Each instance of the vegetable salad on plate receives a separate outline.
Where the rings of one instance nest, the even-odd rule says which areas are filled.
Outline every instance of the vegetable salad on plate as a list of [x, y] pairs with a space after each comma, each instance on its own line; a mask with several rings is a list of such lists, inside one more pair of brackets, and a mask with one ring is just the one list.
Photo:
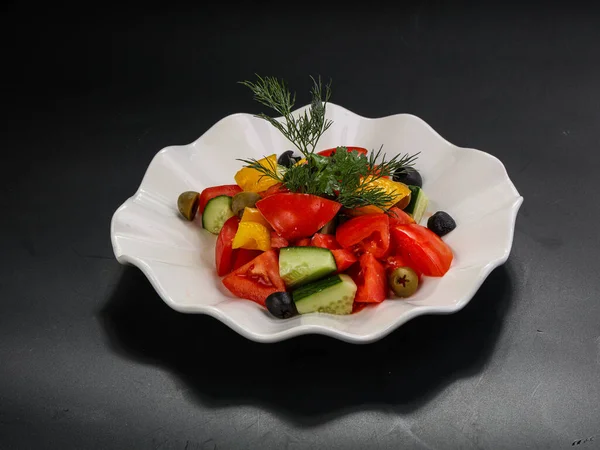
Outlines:
[[179, 212], [188, 221], [200, 214], [203, 231], [216, 235], [215, 252], [215, 269], [223, 284], [234, 295], [260, 304], [276, 317], [283, 319], [310, 313], [350, 314], [390, 298], [410, 298], [429, 277], [441, 277], [450, 269], [454, 253], [442, 238], [457, 226], [448, 212], [439, 211], [429, 217], [426, 226], [421, 224], [428, 206], [421, 175], [415, 166], [419, 153], [396, 155], [388, 159], [382, 151], [344, 145], [318, 150], [319, 137], [334, 123], [325, 117], [326, 107], [331, 94], [330, 84], [323, 86], [320, 79], [312, 79], [312, 102], [300, 116], [291, 114], [296, 99], [282, 80], [258, 76], [255, 82], [245, 81], [241, 83], [252, 90], [257, 101], [274, 110], [282, 119], [276, 119], [263, 113], [257, 116], [268, 121], [289, 140], [296, 149], [271, 154], [260, 159], [242, 159], [244, 166], [233, 176], [231, 184], [207, 187], [201, 192], [185, 191], [177, 199]]

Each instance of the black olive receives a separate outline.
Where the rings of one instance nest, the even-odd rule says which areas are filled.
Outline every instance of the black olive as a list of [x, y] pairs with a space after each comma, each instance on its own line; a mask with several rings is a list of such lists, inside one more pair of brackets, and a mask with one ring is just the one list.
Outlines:
[[266, 302], [266, 306], [269, 312], [278, 318], [285, 319], [298, 315], [297, 309], [291, 294], [286, 292], [275, 292], [267, 297]]
[[403, 168], [396, 171], [393, 176], [393, 180], [396, 181], [401, 182], [407, 185], [411, 185], [415, 186], [422, 187], [423, 184], [421, 175], [416, 169], [409, 167]]
[[293, 150], [290, 150], [283, 152], [279, 157], [277, 161], [278, 164], [288, 168], [295, 164], [295, 163], [300, 159], [293, 156], [294, 151]]
[[427, 222], [427, 227], [436, 234], [441, 237], [445, 235], [450, 232], [456, 228], [456, 223], [450, 215], [443, 211], [438, 211], [429, 218]]

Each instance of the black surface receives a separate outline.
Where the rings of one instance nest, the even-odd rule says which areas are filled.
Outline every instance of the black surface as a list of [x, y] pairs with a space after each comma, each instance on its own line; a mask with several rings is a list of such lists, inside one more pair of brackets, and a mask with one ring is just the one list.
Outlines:
[[[27, 3], [12, 4], [3, 15], [5, 47], [0, 211], [0, 448], [158, 448], [162, 449], [313, 448], [600, 448], [600, 303], [597, 175], [600, 164], [600, 24], [598, 12], [575, 4], [532, 6], [446, 6], [439, 2], [414, 3], [394, 10], [364, 6], [317, 9], [306, 4], [289, 5], [296, 13], [250, 4], [195, 9], [173, 5], [108, 8], [98, 4], [90, 14], [74, 7], [34, 7]], [[113, 259], [108, 226], [113, 211], [135, 191], [152, 156], [166, 145], [190, 143], [225, 114], [260, 111], [239, 81], [256, 72], [284, 77], [300, 91], [299, 104], [304, 103], [309, 73], [334, 78], [334, 102], [368, 117], [409, 111], [423, 118], [452, 143], [485, 150], [501, 159], [525, 200], [517, 221], [513, 250], [508, 263], [494, 271], [465, 310], [450, 316], [417, 318], [375, 345], [355, 346], [315, 335], [268, 346], [249, 342], [212, 318], [179, 314], [166, 307], [137, 268], [123, 268]]]

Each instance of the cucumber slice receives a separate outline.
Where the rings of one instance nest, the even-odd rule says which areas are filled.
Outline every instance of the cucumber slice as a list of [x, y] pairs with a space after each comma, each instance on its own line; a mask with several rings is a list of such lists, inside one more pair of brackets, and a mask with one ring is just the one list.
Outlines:
[[213, 234], [219, 234], [224, 224], [230, 217], [235, 216], [231, 208], [232, 200], [231, 196], [221, 195], [209, 200], [202, 215], [202, 227]]
[[294, 287], [319, 279], [336, 271], [337, 268], [334, 257], [329, 249], [316, 247], [288, 247], [280, 249], [279, 260], [279, 267], [280, 275], [287, 287]]
[[301, 287], [294, 291], [292, 294], [297, 309], [300, 314], [304, 314], [314, 312], [320, 312], [341, 315], [352, 314], [354, 298], [358, 288], [350, 276], [343, 274], [338, 274]]
[[411, 215], [417, 224], [420, 222], [427, 208], [428, 204], [428, 198], [420, 187], [411, 185], [408, 185], [411, 192], [411, 200], [408, 206], [403, 210]]

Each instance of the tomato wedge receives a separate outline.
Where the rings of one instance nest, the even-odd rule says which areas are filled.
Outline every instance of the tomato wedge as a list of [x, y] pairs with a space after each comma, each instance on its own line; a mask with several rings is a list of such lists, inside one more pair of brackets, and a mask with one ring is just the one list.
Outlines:
[[270, 187], [264, 191], [262, 191], [258, 193], [261, 198], [263, 198], [279, 193], [284, 193], [289, 192], [289, 189], [282, 184], [281, 182]]
[[316, 233], [311, 239], [310, 245], [316, 247], [326, 248], [332, 250], [337, 249], [341, 249], [341, 247], [333, 235], [320, 233]]
[[215, 197], [222, 195], [231, 196], [231, 197], [243, 190], [236, 184], [233, 185], [224, 185], [209, 187], [204, 189], [199, 196], [198, 213], [203, 213], [204, 210], [208, 201]]
[[397, 207], [391, 207], [388, 212], [390, 227], [397, 225], [415, 223], [414, 219], [410, 215], [404, 211]]
[[449, 246], [438, 236], [426, 227], [416, 224], [406, 224], [404, 225], [397, 225], [391, 228], [391, 233], [393, 237], [396, 253], [406, 258], [411, 261], [410, 267], [426, 276], [442, 277], [449, 269], [453, 259], [453, 253]]
[[270, 250], [263, 253], [249, 262], [235, 270], [225, 277], [222, 281], [225, 287], [233, 294], [238, 297], [254, 301], [264, 307], [266, 298], [272, 293], [285, 291], [285, 285], [279, 274], [278, 258], [274, 250]]
[[[355, 151], [361, 154], [367, 155], [369, 151], [365, 148], [353, 146], [346, 146], [347, 150], [350, 152]], [[336, 153], [337, 147], [336, 148], [332, 148], [324, 150], [317, 152], [318, 155], [325, 156], [329, 157]]]
[[389, 219], [387, 215], [383, 214], [371, 214], [360, 216], [353, 218], [339, 226], [336, 231], [336, 238], [342, 247], [347, 248], [357, 245], [360, 251], [370, 253], [377, 258], [381, 258], [386, 255], [389, 247], [390, 241]]
[[215, 247], [215, 263], [218, 276], [223, 276], [231, 272], [238, 250], [232, 248], [232, 242], [237, 232], [240, 220], [236, 215], [227, 220], [219, 233]]
[[387, 257], [383, 262], [387, 274], [390, 275], [393, 270], [400, 267], [409, 267], [413, 269], [417, 275], [420, 281], [423, 275], [417, 270], [413, 267], [414, 265], [411, 260], [404, 256], [397, 255], [393, 255]]
[[253, 250], [241, 248], [233, 251], [237, 251], [237, 255], [235, 257], [233, 264], [233, 270], [235, 270], [249, 262], [263, 253], [261, 250]]
[[357, 257], [355, 256], [353, 252], [347, 249], [330, 249], [333, 255], [336, 263], [337, 269], [337, 273], [343, 272], [347, 269], [353, 264], [357, 261]]
[[335, 216], [341, 207], [339, 203], [315, 195], [294, 193], [278, 193], [262, 199], [256, 203], [256, 207], [279, 235], [289, 240], [293, 240], [312, 236], [330, 220]]
[[298, 240], [293, 243], [293, 246], [300, 247], [311, 246], [311, 239], [309, 238], [303, 238]]
[[365, 253], [359, 259], [358, 263], [354, 265], [348, 270], [348, 274], [350, 275], [357, 286], [357, 291], [355, 297], [355, 302], [374, 303], [379, 303], [387, 298], [388, 290], [388, 284], [385, 269], [381, 263], [370, 253]]
[[290, 244], [289, 243], [286, 239], [278, 235], [275, 231], [271, 231], [271, 247], [274, 248], [281, 248], [286, 247]]

